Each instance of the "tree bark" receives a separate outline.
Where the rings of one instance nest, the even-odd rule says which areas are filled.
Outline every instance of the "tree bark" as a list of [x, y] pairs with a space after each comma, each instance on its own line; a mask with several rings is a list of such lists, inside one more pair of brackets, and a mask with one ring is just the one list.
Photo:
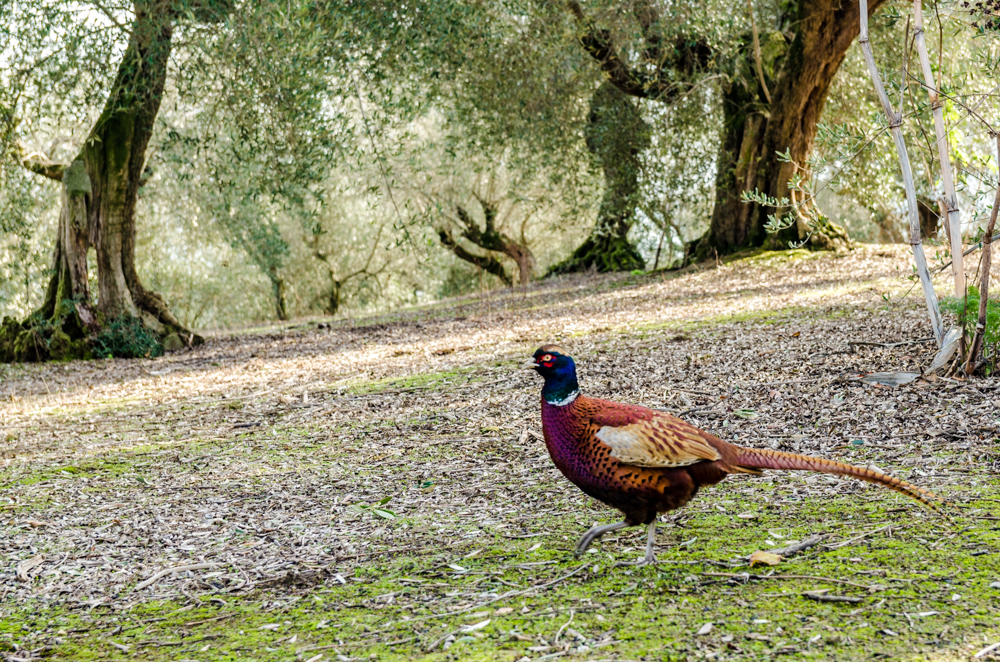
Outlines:
[[497, 277], [507, 286], [512, 286], [512, 280], [501, 262], [494, 257], [477, 255], [469, 251], [456, 241], [448, 228], [443, 228], [438, 231], [441, 243], [452, 251], [458, 257]]
[[272, 267], [267, 273], [272, 286], [272, 292], [275, 308], [275, 315], [279, 321], [286, 321], [289, 319], [287, 310], [286, 293], [286, 283], [283, 277], [281, 276], [276, 267]]
[[[792, 197], [789, 183], [796, 172], [805, 180], [810, 177], [807, 162], [813, 149], [817, 128], [831, 84], [847, 50], [859, 33], [858, 4], [833, 0], [799, 0], [788, 5], [782, 22], [795, 31], [787, 50], [774, 64], [775, 76], [771, 84], [772, 101], [769, 105], [758, 90], [730, 89], [725, 94], [723, 141], [720, 151], [715, 207], [705, 245], [727, 254], [743, 248], [768, 245], [779, 247], [790, 241], [801, 242], [808, 238], [812, 248], [832, 249], [841, 247], [850, 241], [840, 228], [826, 227], [811, 231], [801, 217], [789, 228], [769, 238], [765, 226], [769, 214], [786, 214], [789, 208], [777, 209], [741, 200], [743, 192], [758, 190], [777, 199]], [[885, 0], [873, 0], [868, 7], [870, 16]], [[779, 153], [787, 154], [791, 161], [779, 159]]]
[[[795, 173], [796, 164], [805, 169], [813, 148], [817, 129], [831, 83], [849, 48], [859, 33], [859, 7], [856, 3], [837, 0], [800, 0], [792, 5], [798, 12], [788, 17], [791, 25], [799, 26], [776, 81], [764, 141], [765, 180], [770, 184], [770, 195], [780, 198], [789, 195], [789, 181]], [[818, 237], [814, 245], [829, 250], [840, 238], [826, 233], [826, 238]], [[808, 229], [797, 224], [791, 236], [777, 239], [804, 240]], [[789, 151], [795, 164], [779, 162], [778, 152]], [[883, 4], [884, 0], [872, 0], [869, 6], [869, 16]], [[762, 225], [767, 210], [759, 210], [753, 222]], [[807, 178], [811, 173], [806, 170], [801, 173]]]

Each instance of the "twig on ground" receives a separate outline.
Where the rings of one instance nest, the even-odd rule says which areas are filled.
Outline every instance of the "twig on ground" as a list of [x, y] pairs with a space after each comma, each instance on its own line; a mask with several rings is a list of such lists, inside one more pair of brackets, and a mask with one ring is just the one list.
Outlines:
[[203, 563], [178, 566], [162, 570], [158, 572], [151, 577], [138, 584], [132, 591], [137, 591], [147, 587], [155, 583], [162, 578], [171, 574], [189, 571], [206, 569], [218, 567], [219, 563]]
[[793, 574], [789, 575], [759, 575], [748, 573], [737, 573], [703, 572], [704, 576], [729, 578], [749, 580], [813, 580], [851, 586], [867, 590], [872, 591], [874, 587], [858, 583], [848, 581], [818, 576]]
[[553, 640], [553, 647], [557, 644], [559, 639], [562, 634], [568, 627], [572, 622], [574, 618], [575, 614], [574, 610], [572, 608], [569, 613], [569, 618], [567, 622], [562, 625], [557, 632]]
[[406, 624], [456, 615], [480, 609], [496, 602], [525, 594], [534, 590], [538, 590], [550, 587], [563, 581], [573, 576], [585, 568], [588, 567], [589, 563], [584, 563], [568, 573], [548, 582], [531, 586], [525, 589], [518, 591], [507, 592], [497, 597], [478, 604], [471, 605], [464, 608], [448, 612], [409, 619], [399, 624]]
[[921, 344], [935, 341], [934, 337], [922, 339], [897, 342], [893, 343], [877, 342], [848, 341], [848, 346], [873, 346], [887, 348], [891, 348], [913, 344]]
[[845, 596], [831, 595], [818, 591], [812, 591], [808, 592], [804, 592], [802, 595], [807, 598], [819, 602], [842, 603], [859, 603], [863, 601], [863, 598]]
[[197, 621], [185, 623], [185, 627], [191, 627], [218, 621], [225, 620], [232, 617], [236, 615], [235, 613], [231, 613]]
[[856, 541], [875, 534], [885, 530], [889, 529], [894, 525], [888, 524], [864, 533], [852, 538], [842, 541], [826, 545], [823, 546], [830, 550], [838, 549]]
[[787, 557], [810, 548], [823, 541], [827, 535], [816, 534], [797, 542], [784, 547], [767, 550], [765, 552]]
[[984, 648], [978, 652], [974, 656], [973, 654], [973, 659], [978, 659], [982, 658], [986, 656], [998, 648], [1000, 648], [1000, 641]]

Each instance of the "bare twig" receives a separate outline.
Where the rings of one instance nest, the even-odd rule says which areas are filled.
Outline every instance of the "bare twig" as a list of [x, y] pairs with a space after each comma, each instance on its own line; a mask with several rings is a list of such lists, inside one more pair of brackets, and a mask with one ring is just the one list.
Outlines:
[[979, 659], [985, 657], [1000, 647], [1000, 641], [984, 648], [979, 651], [974, 655], [973, 654], [973, 659]]
[[820, 602], [843, 603], [859, 603], [863, 601], [862, 598], [854, 597], [831, 595], [822, 592], [814, 591], [804, 592], [803, 596], [809, 599]]
[[891, 528], [893, 524], [888, 524], [864, 533], [849, 539], [828, 545], [823, 545], [828, 549], [837, 549], [846, 546], [851, 543], [869, 536]]
[[562, 625], [557, 632], [553, 640], [553, 647], [557, 644], [560, 637], [573, 621], [575, 614], [574, 610], [570, 608], [569, 614], [569, 618], [567, 622]]
[[402, 624], [410, 624], [416, 622], [456, 615], [480, 609], [496, 602], [525, 594], [532, 591], [547, 588], [563, 581], [577, 574], [589, 565], [589, 563], [584, 563], [568, 573], [548, 582], [531, 586], [526, 589], [508, 592], [481, 603], [471, 605], [467, 607], [448, 612], [410, 619], [400, 623]]
[[871, 346], [887, 348], [891, 348], [913, 344], [921, 344], [929, 342], [934, 342], [935, 338], [928, 338], [923, 339], [904, 341], [893, 343], [874, 342], [854, 341], [848, 341], [848, 346]]
[[[974, 336], [964, 369], [967, 374], [972, 374], [976, 368], [978, 356], [981, 349], [986, 329], [989, 286], [989, 278], [991, 263], [991, 246], [1000, 203], [1000, 185], [996, 191], [989, 221], [983, 242], [983, 247], [978, 317]], [[993, 134], [997, 147], [997, 156], [998, 168], [1000, 168], [1000, 134]]]
[[774, 549], [766, 550], [766, 552], [786, 557], [790, 556], [810, 548], [823, 541], [827, 537], [824, 535], [817, 534], [790, 545], [783, 547]]
[[751, 21], [755, 63], [756, 70], [764, 95], [768, 103], [771, 104], [771, 98], [764, 75], [762, 64], [762, 58], [758, 30], [756, 23], [752, 0], [748, 0], [748, 8]]
[[731, 578], [749, 580], [812, 580], [856, 587], [871, 591], [872, 587], [866, 585], [848, 581], [818, 576], [790, 574], [776, 575], [759, 575], [748, 573], [738, 573], [704, 572], [703, 576]]
[[165, 569], [158, 572], [151, 577], [138, 584], [133, 590], [137, 591], [147, 587], [155, 583], [162, 578], [171, 574], [189, 571], [207, 569], [216, 567], [220, 564], [208, 562], [210, 563], [202, 563], [179, 566]]

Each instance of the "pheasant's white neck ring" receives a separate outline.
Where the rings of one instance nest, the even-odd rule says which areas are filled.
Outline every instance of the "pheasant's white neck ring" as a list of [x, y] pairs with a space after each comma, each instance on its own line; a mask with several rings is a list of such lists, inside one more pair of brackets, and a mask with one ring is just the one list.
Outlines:
[[547, 403], [551, 405], [560, 407], [569, 405], [578, 397], [580, 393], [578, 389], [575, 389], [564, 398], [559, 400], [554, 401], [546, 400]]

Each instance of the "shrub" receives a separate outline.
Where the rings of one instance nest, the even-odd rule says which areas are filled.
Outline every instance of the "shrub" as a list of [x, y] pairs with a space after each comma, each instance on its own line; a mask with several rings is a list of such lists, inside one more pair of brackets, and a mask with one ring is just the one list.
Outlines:
[[129, 315], [124, 315], [110, 320], [101, 329], [99, 333], [90, 340], [91, 348], [96, 356], [108, 358], [147, 358], [161, 356], [164, 350], [159, 338], [144, 325], [140, 319]]

